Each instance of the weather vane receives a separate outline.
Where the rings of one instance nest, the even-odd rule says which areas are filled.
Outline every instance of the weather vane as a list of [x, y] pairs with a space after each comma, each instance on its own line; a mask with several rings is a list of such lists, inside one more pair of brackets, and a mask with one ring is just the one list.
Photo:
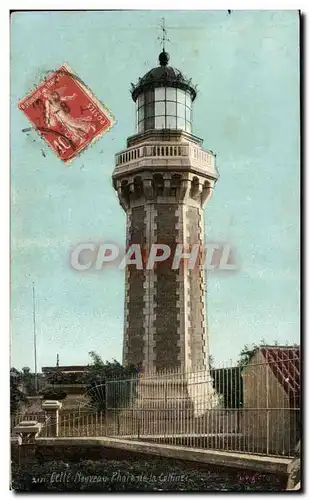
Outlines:
[[165, 20], [166, 19], [162, 18], [161, 26], [162, 34], [158, 39], [160, 40], [162, 47], [163, 51], [165, 51], [165, 42], [170, 42], [170, 40], [167, 36], [167, 32], [165, 24]]

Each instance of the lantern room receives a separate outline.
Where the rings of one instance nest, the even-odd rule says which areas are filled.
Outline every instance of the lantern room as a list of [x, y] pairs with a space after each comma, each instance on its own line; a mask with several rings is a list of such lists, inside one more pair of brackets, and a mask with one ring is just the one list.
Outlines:
[[157, 129], [170, 129], [183, 130], [191, 134], [192, 126], [192, 103], [196, 97], [196, 88], [191, 84], [191, 80], [187, 80], [180, 71], [168, 65], [169, 59], [168, 53], [163, 50], [159, 56], [159, 66], [151, 70], [142, 77], [136, 85], [132, 85], [132, 97], [136, 105], [136, 129], [137, 133], [142, 133], [148, 130]]

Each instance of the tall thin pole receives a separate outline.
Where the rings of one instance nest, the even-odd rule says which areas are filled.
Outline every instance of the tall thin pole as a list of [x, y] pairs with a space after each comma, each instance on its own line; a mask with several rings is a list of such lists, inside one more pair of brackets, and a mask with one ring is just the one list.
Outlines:
[[162, 36], [157, 38], [161, 41], [162, 48], [164, 52], [165, 50], [165, 44], [166, 42], [170, 42], [170, 40], [167, 36], [167, 32], [165, 23], [165, 19], [163, 18], [162, 17], [161, 24]]
[[162, 39], [163, 51], [165, 51], [165, 47], [166, 35], [165, 20], [166, 19], [162, 18]]
[[36, 318], [35, 299], [35, 284], [33, 281], [33, 330], [34, 338], [33, 336], [34, 344], [34, 355], [35, 375], [35, 387], [36, 393], [38, 390], [37, 369], [37, 355], [36, 336]]

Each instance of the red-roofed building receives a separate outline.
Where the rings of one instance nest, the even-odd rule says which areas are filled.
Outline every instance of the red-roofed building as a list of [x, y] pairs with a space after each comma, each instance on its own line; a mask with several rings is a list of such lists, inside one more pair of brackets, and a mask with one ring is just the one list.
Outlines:
[[300, 437], [300, 347], [261, 346], [253, 355], [249, 362], [242, 370], [244, 407], [243, 414], [243, 428], [249, 441], [249, 449], [253, 448], [253, 452], [267, 452], [285, 455], [292, 452]]

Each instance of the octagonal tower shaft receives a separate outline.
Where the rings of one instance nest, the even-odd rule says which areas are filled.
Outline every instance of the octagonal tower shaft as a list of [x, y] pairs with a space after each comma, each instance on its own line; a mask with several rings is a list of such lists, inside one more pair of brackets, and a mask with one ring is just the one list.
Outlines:
[[[117, 155], [117, 165], [113, 174], [113, 181], [121, 204], [127, 214], [127, 228], [126, 245], [139, 244], [144, 256], [148, 256], [153, 244], [167, 244], [171, 250], [171, 256], [164, 261], [156, 263], [152, 269], [147, 269], [145, 259], [143, 269], [137, 269], [135, 265], [128, 265], [126, 269], [124, 342], [123, 347], [123, 363], [141, 364], [148, 370], [157, 370], [179, 368], [183, 370], [200, 369], [206, 366], [208, 354], [208, 341], [205, 312], [205, 271], [201, 252], [204, 247], [204, 220], [203, 205], [210, 198], [217, 176], [213, 154], [202, 149], [199, 140], [184, 132], [178, 132], [167, 134], [163, 131], [150, 131], [147, 137], [136, 137], [129, 141], [128, 148]], [[171, 269], [177, 244], [182, 244], [184, 252], [192, 250], [195, 245], [200, 245], [196, 263], [191, 270], [187, 260], [182, 260], [178, 269]]]

